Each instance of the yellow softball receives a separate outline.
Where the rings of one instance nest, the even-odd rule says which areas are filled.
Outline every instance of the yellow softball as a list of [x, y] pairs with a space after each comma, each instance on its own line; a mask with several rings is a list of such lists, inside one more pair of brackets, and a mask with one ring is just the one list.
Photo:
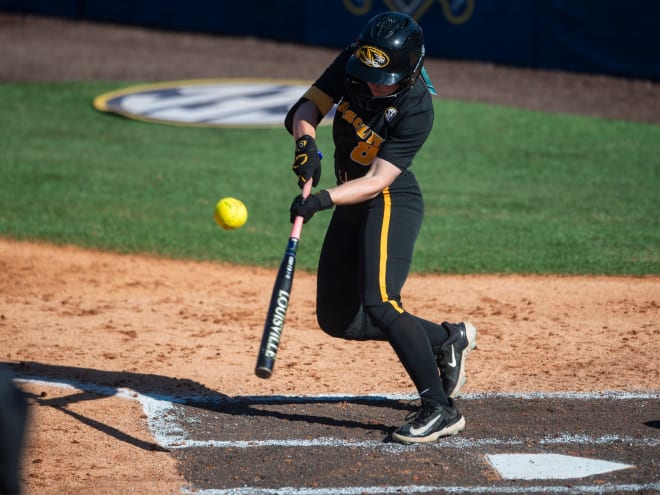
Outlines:
[[248, 216], [247, 208], [243, 202], [233, 197], [224, 197], [219, 200], [216, 205], [214, 214], [214, 218], [217, 224], [222, 228], [226, 230], [233, 230], [239, 228], [244, 225], [247, 220]]

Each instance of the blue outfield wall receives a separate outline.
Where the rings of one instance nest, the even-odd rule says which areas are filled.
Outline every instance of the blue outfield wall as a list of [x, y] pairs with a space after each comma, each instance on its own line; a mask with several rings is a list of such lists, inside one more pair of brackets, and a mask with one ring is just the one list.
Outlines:
[[352, 41], [365, 23], [375, 14], [388, 10], [405, 11], [418, 20], [424, 29], [428, 55], [442, 58], [487, 61], [499, 64], [603, 74], [660, 81], [660, 0], [416, 0], [185, 0], [0, 0], [0, 11], [38, 14], [207, 33], [257, 37], [338, 48]]

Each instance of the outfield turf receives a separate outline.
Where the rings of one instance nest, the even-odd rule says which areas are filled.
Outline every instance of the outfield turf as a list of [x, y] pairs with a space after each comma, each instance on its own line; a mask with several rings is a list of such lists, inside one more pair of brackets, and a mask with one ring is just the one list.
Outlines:
[[[118, 251], [153, 253], [169, 257], [214, 260], [275, 267], [280, 261], [289, 231], [288, 205], [298, 190], [291, 168], [292, 140], [282, 127], [254, 129], [204, 129], [148, 124], [96, 112], [90, 104], [96, 95], [125, 86], [117, 83], [1, 83], [0, 144], [0, 237], [38, 240]], [[513, 109], [492, 105], [435, 99], [436, 121], [432, 135], [412, 166], [422, 185], [427, 209], [413, 267], [414, 272], [467, 273], [660, 274], [660, 126]], [[213, 220], [213, 206], [222, 195], [241, 198], [250, 210], [246, 227], [229, 233], [218, 229]], [[301, 269], [313, 269], [328, 216], [324, 211], [305, 226], [297, 263]], [[330, 127], [322, 127], [317, 141], [327, 157], [332, 157]], [[331, 158], [325, 158], [321, 188], [333, 184]]]

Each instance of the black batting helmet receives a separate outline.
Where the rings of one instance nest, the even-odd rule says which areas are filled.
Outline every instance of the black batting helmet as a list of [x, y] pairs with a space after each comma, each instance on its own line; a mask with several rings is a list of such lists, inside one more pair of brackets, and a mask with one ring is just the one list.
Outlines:
[[372, 83], [387, 85], [399, 84], [403, 87], [412, 85], [417, 78], [422, 67], [424, 56], [424, 39], [422, 30], [416, 21], [406, 14], [398, 12], [386, 12], [377, 15], [370, 20], [359, 34], [355, 51], [348, 61], [346, 67], [347, 74], [353, 78]]

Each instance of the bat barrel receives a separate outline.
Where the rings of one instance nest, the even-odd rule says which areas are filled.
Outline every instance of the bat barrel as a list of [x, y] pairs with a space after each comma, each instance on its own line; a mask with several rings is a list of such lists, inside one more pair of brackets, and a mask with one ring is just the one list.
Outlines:
[[290, 237], [286, 252], [279, 269], [272, 293], [265, 323], [255, 371], [256, 375], [261, 378], [270, 378], [275, 362], [289, 302], [295, 269], [296, 253], [298, 238]]
[[[280, 265], [271, 296], [255, 370], [256, 377], [267, 379], [271, 377], [279, 346], [280, 339], [289, 302], [295, 269], [296, 253], [303, 223], [303, 217], [299, 216], [294, 219], [294, 223], [284, 256]], [[304, 186], [302, 194], [305, 198], [310, 194], [313, 181], [309, 180]]]

